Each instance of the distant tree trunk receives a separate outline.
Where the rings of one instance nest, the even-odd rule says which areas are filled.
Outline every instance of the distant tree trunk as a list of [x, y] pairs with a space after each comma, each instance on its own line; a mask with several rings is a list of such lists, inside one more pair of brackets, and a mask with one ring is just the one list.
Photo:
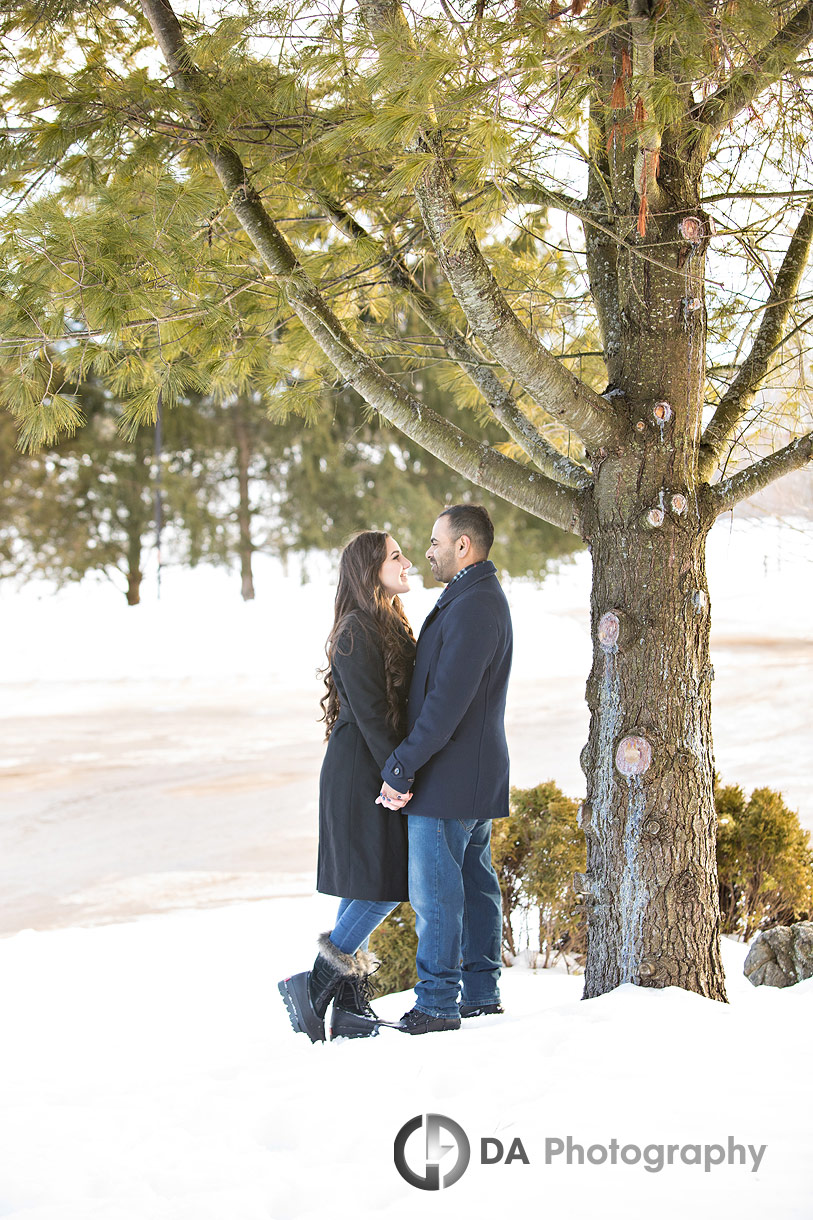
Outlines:
[[503, 940], [512, 958], [516, 956], [516, 950], [511, 921], [511, 910], [507, 905], [503, 897]]
[[547, 969], [550, 964], [553, 948], [552, 925], [552, 921], [545, 921], [543, 910], [540, 907], [539, 912], [540, 921], [539, 938], [539, 945], [540, 951], [544, 951], [544, 955], [543, 969]]
[[243, 600], [253, 600], [255, 596], [252, 567], [253, 549], [251, 534], [251, 512], [249, 494], [249, 476], [251, 456], [250, 435], [238, 400], [233, 409], [237, 447], [239, 500], [238, 513], [239, 539], [239, 550], [241, 570], [241, 591]]
[[[140, 593], [143, 576], [141, 563], [142, 559], [143, 539], [150, 522], [151, 500], [151, 454], [145, 439], [140, 436], [135, 441], [136, 458], [131, 482], [120, 482], [122, 514], [121, 518], [126, 537], [127, 593], [127, 604], [131, 606], [140, 604]], [[158, 558], [160, 565], [160, 551]]]
[[127, 604], [131, 606], [140, 604], [140, 591], [143, 574], [140, 569], [131, 567], [128, 571], [127, 578], [127, 593], [126, 591]]

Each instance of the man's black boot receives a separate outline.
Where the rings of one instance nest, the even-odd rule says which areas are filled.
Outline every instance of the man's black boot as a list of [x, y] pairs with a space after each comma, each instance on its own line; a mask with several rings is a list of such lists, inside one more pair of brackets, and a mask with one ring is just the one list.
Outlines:
[[461, 1018], [469, 1018], [490, 1015], [498, 1015], [504, 1013], [504, 1009], [499, 1001], [483, 1004], [461, 1004], [459, 1009]]
[[415, 1007], [402, 1017], [396, 1028], [411, 1035], [418, 1035], [430, 1032], [440, 1032], [460, 1029], [461, 1023], [460, 1017], [435, 1017]]
[[342, 952], [331, 942], [329, 933], [322, 933], [318, 939], [319, 952], [311, 970], [290, 977], [279, 982], [278, 989], [285, 1003], [294, 1032], [305, 1032], [312, 1042], [325, 1041], [324, 1017], [331, 1000], [345, 981], [359, 976], [360, 968], [354, 956]]

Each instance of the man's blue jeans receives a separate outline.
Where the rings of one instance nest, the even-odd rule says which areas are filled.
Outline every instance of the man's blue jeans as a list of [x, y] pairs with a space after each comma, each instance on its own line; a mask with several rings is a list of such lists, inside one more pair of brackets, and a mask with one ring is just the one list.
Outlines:
[[418, 938], [416, 1002], [419, 1009], [437, 1018], [458, 1016], [458, 993], [462, 986], [462, 1004], [490, 1004], [499, 1001], [501, 933], [501, 895], [490, 852], [491, 820], [445, 819], [408, 814], [409, 846], [409, 894], [415, 912]]

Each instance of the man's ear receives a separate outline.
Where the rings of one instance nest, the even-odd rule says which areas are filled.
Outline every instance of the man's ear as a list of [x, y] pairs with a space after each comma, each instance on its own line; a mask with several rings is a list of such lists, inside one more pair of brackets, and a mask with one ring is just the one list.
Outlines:
[[458, 549], [461, 557], [468, 555], [472, 549], [471, 539], [468, 535], [462, 534], [458, 540]]

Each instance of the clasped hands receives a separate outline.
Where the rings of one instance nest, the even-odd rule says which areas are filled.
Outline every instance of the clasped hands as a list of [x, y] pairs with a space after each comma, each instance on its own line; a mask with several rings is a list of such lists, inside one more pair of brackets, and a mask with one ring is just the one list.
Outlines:
[[402, 793], [395, 789], [385, 782], [382, 782], [381, 791], [375, 803], [380, 804], [388, 809], [395, 810], [402, 810], [414, 794], [410, 792]]

